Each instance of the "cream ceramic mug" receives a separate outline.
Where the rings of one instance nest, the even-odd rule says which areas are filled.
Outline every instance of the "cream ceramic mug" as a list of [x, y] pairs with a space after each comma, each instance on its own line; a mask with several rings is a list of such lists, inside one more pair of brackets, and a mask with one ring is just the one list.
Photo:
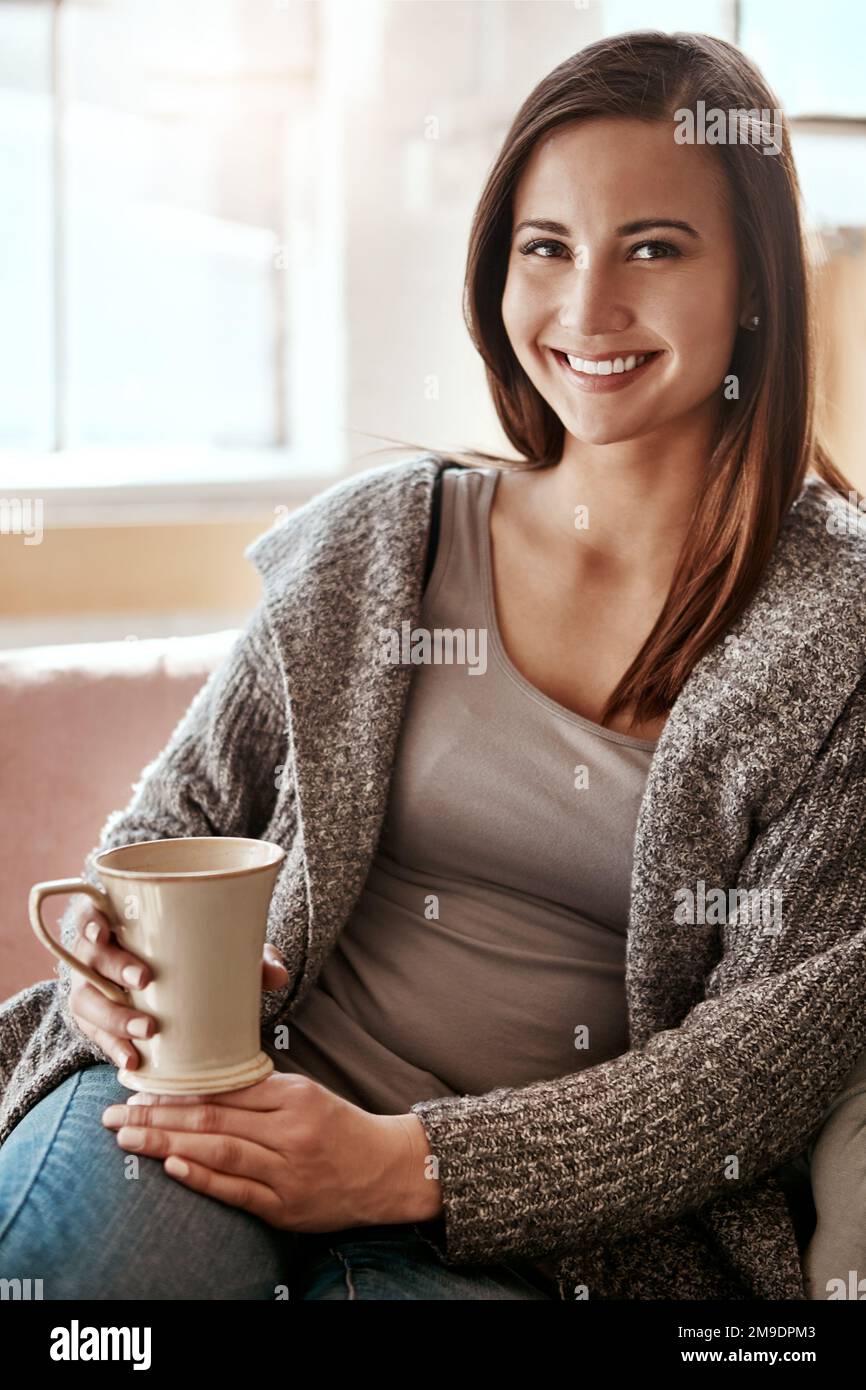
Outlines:
[[[30, 924], [41, 943], [111, 999], [154, 1015], [158, 1030], [151, 1038], [134, 1040], [143, 1060], [137, 1070], [118, 1069], [118, 1081], [131, 1090], [177, 1094], [218, 1093], [255, 1084], [273, 1071], [273, 1062], [260, 1048], [262, 958], [270, 899], [285, 851], [272, 842], [239, 837], [188, 837], [142, 842], [102, 852], [93, 860], [105, 891], [80, 878], [34, 884], [29, 897]], [[144, 988], [124, 990], [99, 975], [51, 938], [42, 920], [41, 905], [46, 896], [61, 894], [86, 893], [111, 923], [118, 943], [148, 964], [154, 977]]]

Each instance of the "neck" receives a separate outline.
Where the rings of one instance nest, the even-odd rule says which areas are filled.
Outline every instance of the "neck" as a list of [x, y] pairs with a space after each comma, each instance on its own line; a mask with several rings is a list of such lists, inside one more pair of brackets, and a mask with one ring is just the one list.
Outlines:
[[[705, 422], [697, 421], [642, 438], [609, 445], [586, 444], [568, 435], [560, 463], [539, 475], [537, 493], [540, 523], [548, 529], [552, 544], [572, 547], [575, 537], [580, 544], [579, 562], [601, 576], [627, 584], [631, 578], [643, 584], [669, 583], [700, 495], [712, 446], [712, 432]], [[575, 507], [586, 508], [575, 525]]]

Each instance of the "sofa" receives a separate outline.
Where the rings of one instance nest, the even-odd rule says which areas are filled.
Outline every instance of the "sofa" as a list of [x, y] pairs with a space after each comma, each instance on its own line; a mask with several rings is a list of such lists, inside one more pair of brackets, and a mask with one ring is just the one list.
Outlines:
[[[28, 898], [31, 886], [38, 881], [80, 876], [87, 853], [97, 844], [108, 813], [126, 805], [144, 766], [161, 750], [198, 689], [227, 654], [241, 630], [236, 628], [195, 636], [124, 640], [12, 649], [0, 652], [0, 943], [0, 998], [5, 999], [28, 985], [54, 976], [56, 961], [37, 940], [29, 925]], [[70, 900], [65, 896], [48, 898], [43, 907], [45, 923], [56, 939], [58, 919]]]

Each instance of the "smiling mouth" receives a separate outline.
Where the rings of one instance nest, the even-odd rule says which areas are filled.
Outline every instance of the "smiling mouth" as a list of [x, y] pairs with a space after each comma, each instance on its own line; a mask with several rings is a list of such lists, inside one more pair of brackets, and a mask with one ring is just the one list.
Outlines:
[[660, 355], [660, 351], [634, 352], [591, 358], [583, 358], [552, 347], [551, 352], [567, 370], [579, 376], [588, 377], [623, 376], [638, 370]]

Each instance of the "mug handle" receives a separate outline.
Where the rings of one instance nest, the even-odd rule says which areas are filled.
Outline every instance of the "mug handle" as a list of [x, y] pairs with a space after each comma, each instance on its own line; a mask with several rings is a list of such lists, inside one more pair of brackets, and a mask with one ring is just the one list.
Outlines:
[[119, 987], [107, 980], [72, 954], [61, 944], [52, 939], [42, 919], [41, 904], [45, 898], [58, 894], [82, 893], [91, 897], [100, 911], [111, 921], [114, 916], [113, 908], [106, 894], [84, 879], [65, 879], [38, 883], [32, 887], [29, 897], [29, 915], [32, 928], [40, 942], [59, 959], [84, 976], [107, 997], [117, 1003], [128, 1005], [129, 1001], [128, 995]]

